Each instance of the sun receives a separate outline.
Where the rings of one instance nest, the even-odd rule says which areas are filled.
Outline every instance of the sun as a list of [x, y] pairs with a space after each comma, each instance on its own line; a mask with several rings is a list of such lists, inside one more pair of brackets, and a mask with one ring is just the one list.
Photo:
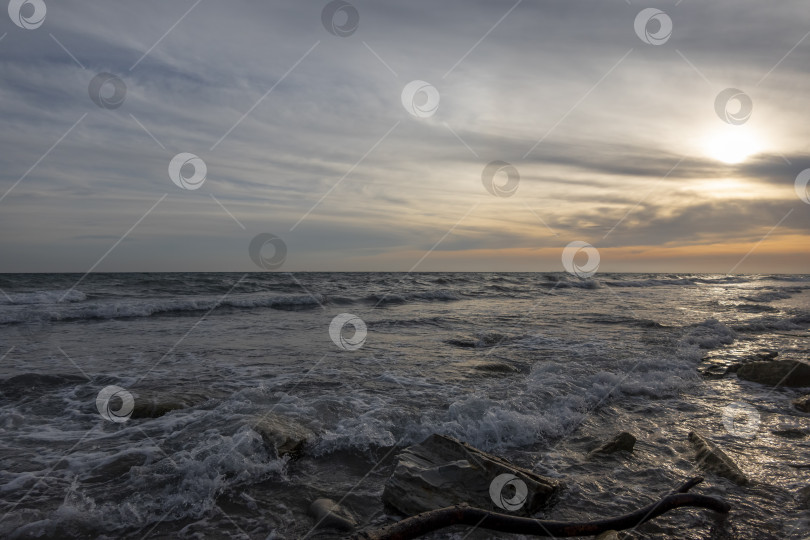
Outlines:
[[727, 164], [735, 164], [743, 162], [749, 157], [761, 151], [762, 147], [760, 140], [753, 131], [743, 126], [729, 126], [717, 130], [706, 137], [702, 143], [703, 150], [707, 156]]

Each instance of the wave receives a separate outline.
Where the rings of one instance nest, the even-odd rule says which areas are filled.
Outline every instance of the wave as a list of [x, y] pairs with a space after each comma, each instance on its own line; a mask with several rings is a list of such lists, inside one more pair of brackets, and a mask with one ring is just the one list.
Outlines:
[[605, 284], [612, 287], [632, 287], [636, 288], [647, 287], [670, 286], [696, 286], [699, 281], [687, 278], [679, 278], [677, 279], [653, 279], [618, 281], [606, 281]]
[[737, 339], [738, 335], [736, 330], [715, 319], [709, 319], [700, 323], [689, 326], [685, 328], [679, 344], [679, 351], [683, 357], [698, 361], [704, 357], [706, 349], [712, 349], [731, 344]]
[[52, 304], [64, 302], [71, 303], [86, 301], [87, 297], [84, 293], [71, 289], [65, 290], [47, 290], [31, 292], [9, 293], [11, 294], [0, 295], [0, 305], [23, 305]]
[[750, 320], [742, 324], [733, 325], [733, 329], [738, 332], [745, 333], [753, 333], [775, 331], [786, 331], [807, 330], [810, 326], [810, 312], [805, 311], [801, 311], [788, 317], [764, 316], [758, 319]]
[[788, 289], [776, 290], [767, 290], [754, 294], [741, 297], [745, 301], [757, 303], [766, 303], [778, 300], [791, 298], [795, 292], [799, 291], [795, 288], [786, 288]]
[[[264, 308], [288, 311], [306, 310], [329, 304], [338, 305], [349, 305], [363, 303], [377, 305], [403, 304], [422, 301], [456, 301], [462, 298], [457, 292], [446, 290], [436, 290], [418, 292], [402, 295], [368, 295], [364, 297], [330, 296], [319, 294], [292, 294], [274, 295], [262, 294], [234, 295], [223, 300], [211, 297], [194, 297], [163, 299], [134, 299], [123, 301], [99, 302], [86, 302], [76, 305], [87, 298], [84, 294], [76, 292], [69, 295], [74, 305], [64, 306], [54, 302], [58, 301], [55, 290], [46, 298], [56, 298], [50, 303], [44, 303], [41, 309], [14, 310], [0, 311], [0, 324], [26, 323], [32, 321], [59, 321], [150, 317], [148, 316], [203, 312], [219, 308], [255, 309]], [[40, 305], [31, 298], [30, 306]]]
[[362, 302], [378, 306], [405, 304], [414, 301], [456, 301], [462, 298], [459, 294], [453, 291], [441, 290], [424, 291], [405, 294], [370, 294], [362, 298]]
[[24, 323], [34, 320], [59, 321], [148, 317], [155, 315], [177, 314], [208, 311], [223, 307], [248, 309], [255, 308], [267, 308], [290, 311], [315, 308], [322, 304], [325, 299], [320, 295], [253, 295], [251, 296], [235, 296], [222, 300], [210, 298], [195, 298], [160, 300], [156, 299], [144, 300], [133, 300], [122, 302], [98, 302], [66, 307], [51, 305], [47, 308], [40, 310], [11, 311], [0, 314], [0, 324]]

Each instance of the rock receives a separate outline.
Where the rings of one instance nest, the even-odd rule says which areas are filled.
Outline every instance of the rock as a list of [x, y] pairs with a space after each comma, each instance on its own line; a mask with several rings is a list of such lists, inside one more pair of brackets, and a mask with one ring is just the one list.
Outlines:
[[810, 393], [800, 398], [795, 399], [792, 403], [796, 409], [802, 412], [810, 413]]
[[611, 530], [610, 531], [606, 531], [597, 536], [595, 540], [620, 540], [617, 531]]
[[737, 371], [737, 376], [742, 379], [771, 386], [779, 385], [789, 387], [810, 387], [810, 365], [802, 362], [783, 360], [771, 360], [767, 361], [751, 362], [740, 367]]
[[503, 344], [508, 338], [508, 336], [493, 332], [488, 332], [486, 333], [480, 333], [473, 336], [459, 336], [448, 340], [445, 342], [456, 347], [467, 348], [487, 348]]
[[610, 440], [592, 451], [591, 454], [610, 454], [621, 451], [626, 451], [632, 453], [636, 442], [636, 437], [627, 432], [621, 432], [615, 436]]
[[142, 418], [158, 418], [170, 412], [195, 406], [210, 399], [207, 395], [184, 392], [161, 392], [149, 391], [143, 392], [133, 391], [134, 407], [131, 417], [135, 419]]
[[755, 357], [764, 361], [772, 360], [780, 354], [777, 350], [769, 349], [763, 349], [754, 354]]
[[469, 360], [453, 364], [453, 368], [471, 369], [493, 375], [505, 374], [520, 373], [520, 369], [510, 364], [502, 362], [494, 361]]
[[688, 434], [688, 438], [695, 448], [697, 452], [696, 458], [698, 463], [708, 470], [726, 478], [740, 485], [747, 485], [748, 479], [732, 459], [717, 446], [706, 439], [696, 432], [693, 431]]
[[702, 374], [705, 378], [710, 379], [718, 379], [723, 378], [729, 371], [731, 369], [725, 366], [717, 365], [710, 365], [702, 370]]
[[[559, 481], [542, 476], [450, 437], [434, 434], [421, 443], [404, 449], [398, 456], [398, 462], [393, 473], [386, 483], [382, 498], [386, 504], [406, 515], [412, 515], [457, 504], [464, 503], [494, 511], [525, 515], [531, 515], [548, 503], [563, 486]], [[493, 497], [497, 497], [498, 503], [494, 502]]]
[[789, 439], [798, 439], [806, 437], [808, 435], [800, 429], [790, 428], [786, 428], [788, 429], [771, 430], [771, 433], [777, 436]]
[[344, 531], [353, 531], [357, 526], [357, 520], [345, 509], [341, 507], [333, 500], [326, 498], [322, 498], [313, 501], [309, 508], [309, 515], [313, 517], [316, 523], [316, 528], [332, 528]]
[[167, 400], [137, 399], [136, 397], [131, 417], [132, 419], [146, 418], [158, 418], [172, 411], [187, 408], [187, 404], [180, 401]]
[[798, 495], [797, 493], [797, 498], [799, 502], [799, 506], [804, 509], [810, 509], [810, 486], [805, 486], [799, 490]]
[[29, 397], [40, 397], [42, 394], [50, 392], [60, 387], [73, 386], [78, 386], [89, 381], [85, 378], [80, 376], [70, 375], [26, 373], [8, 378], [4, 380], [0, 380], [0, 394], [8, 398], [16, 400]]
[[275, 452], [278, 457], [288, 455], [293, 458], [300, 456], [306, 444], [313, 441], [316, 437], [315, 433], [306, 427], [280, 415], [270, 413], [254, 420], [250, 426], [253, 430], [260, 434], [266, 446]]

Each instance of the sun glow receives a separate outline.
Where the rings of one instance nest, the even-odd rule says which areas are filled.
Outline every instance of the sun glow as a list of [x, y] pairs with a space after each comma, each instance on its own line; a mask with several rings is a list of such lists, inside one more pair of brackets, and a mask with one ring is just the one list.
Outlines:
[[723, 163], [732, 164], [740, 163], [762, 150], [762, 144], [758, 137], [750, 130], [743, 126], [728, 126], [711, 134], [702, 141], [702, 147], [706, 155]]

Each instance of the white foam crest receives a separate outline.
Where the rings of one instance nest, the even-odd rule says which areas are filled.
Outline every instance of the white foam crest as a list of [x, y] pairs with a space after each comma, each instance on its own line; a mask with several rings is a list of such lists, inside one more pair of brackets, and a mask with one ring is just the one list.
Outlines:
[[690, 358], [694, 361], [698, 361], [703, 357], [705, 349], [711, 349], [730, 344], [734, 342], [737, 338], [737, 333], [732, 329], [727, 326], [716, 319], [709, 319], [700, 323], [688, 327], [680, 341], [679, 348], [679, 353], [684, 357]]

